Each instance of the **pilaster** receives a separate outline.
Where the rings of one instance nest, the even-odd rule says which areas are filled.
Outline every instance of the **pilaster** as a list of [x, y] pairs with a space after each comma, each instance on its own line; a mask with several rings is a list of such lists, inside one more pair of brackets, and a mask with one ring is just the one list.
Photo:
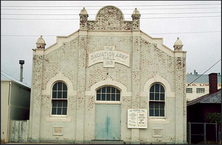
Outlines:
[[30, 119], [29, 136], [29, 140], [32, 142], [38, 142], [40, 141], [40, 137], [41, 119], [41, 107], [42, 89], [43, 70], [44, 62], [44, 49], [36, 49], [38, 50], [33, 50], [33, 57], [32, 80], [32, 84], [30, 106]]
[[175, 115], [176, 120], [175, 121], [175, 130], [176, 128], [175, 135], [175, 142], [178, 143], [186, 143], [186, 94], [185, 90], [186, 78], [186, 52], [184, 51], [175, 51], [175, 84], [176, 88], [175, 93]]
[[[140, 28], [139, 30], [140, 24], [140, 15], [138, 10], [136, 9], [135, 9], [132, 15], [132, 28], [133, 40], [132, 57], [132, 62], [131, 60], [132, 65], [131, 69], [132, 81], [132, 104], [131, 108], [136, 109], [140, 108], [140, 100], [139, 102], [140, 94], [140, 77], [141, 73], [140, 68], [141, 67], [140, 60], [140, 52], [141, 54], [140, 47]], [[134, 143], [139, 143], [139, 129], [131, 129], [131, 142]]]
[[78, 63], [77, 67], [78, 71], [77, 84], [77, 92], [76, 117], [76, 143], [82, 143], [84, 140], [84, 128], [85, 110], [84, 112], [85, 104], [85, 97], [86, 79], [86, 59], [87, 51], [86, 53], [87, 45], [87, 22], [88, 16], [87, 12], [84, 7], [79, 14], [80, 18], [80, 23], [79, 38], [78, 57]]
[[78, 59], [78, 76], [77, 85], [78, 83], [77, 90], [77, 96], [76, 121], [76, 140], [77, 142], [81, 142], [84, 141], [84, 118], [85, 112], [84, 114], [85, 102], [85, 96], [86, 78], [86, 58], [87, 52], [86, 54], [87, 44], [87, 31], [85, 31], [82, 33], [81, 34], [82, 30], [80, 30], [79, 41]]

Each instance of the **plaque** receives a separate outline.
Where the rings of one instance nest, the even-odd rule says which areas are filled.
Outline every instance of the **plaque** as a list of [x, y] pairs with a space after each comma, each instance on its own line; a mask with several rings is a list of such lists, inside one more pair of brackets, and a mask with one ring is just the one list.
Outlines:
[[145, 109], [128, 109], [128, 128], [147, 128], [147, 110]]

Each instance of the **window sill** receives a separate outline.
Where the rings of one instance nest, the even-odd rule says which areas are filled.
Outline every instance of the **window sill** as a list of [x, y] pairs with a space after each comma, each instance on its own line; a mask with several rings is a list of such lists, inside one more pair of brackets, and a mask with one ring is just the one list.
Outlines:
[[95, 101], [96, 104], [121, 104], [121, 102], [119, 101]]
[[66, 115], [53, 115], [51, 116], [47, 116], [46, 119], [47, 122], [71, 122], [71, 117], [70, 117]]
[[153, 124], [164, 123], [170, 123], [170, 120], [164, 117], [149, 117], [148, 122]]

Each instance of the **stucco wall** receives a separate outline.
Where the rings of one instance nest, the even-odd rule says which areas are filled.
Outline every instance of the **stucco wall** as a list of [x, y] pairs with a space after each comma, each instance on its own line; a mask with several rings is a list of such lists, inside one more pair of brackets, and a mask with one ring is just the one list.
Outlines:
[[[141, 47], [139, 67], [141, 71], [140, 79], [139, 80], [140, 84], [139, 91], [140, 95], [138, 104], [140, 108], [148, 109], [149, 107], [148, 91], [151, 84], [147, 86], [146, 85], [148, 81], [156, 76], [160, 77], [159, 82], [162, 83], [160, 79], [165, 80], [171, 88], [164, 87], [170, 92], [175, 92], [175, 71], [174, 66], [176, 58], [165, 53], [153, 44], [141, 38]], [[47, 91], [50, 92], [53, 84], [57, 81], [61, 80], [68, 84], [68, 90], [70, 89], [76, 91], [78, 87], [77, 78], [78, 70], [77, 72], [78, 58], [78, 37], [68, 42], [64, 43], [62, 46], [48, 54], [44, 55], [42, 73], [44, 78], [35, 81], [42, 81], [42, 88], [40, 92], [51, 89]], [[41, 95], [41, 102], [39, 102], [41, 109], [39, 113], [41, 117], [39, 127], [41, 134], [39, 137], [42, 140], [75, 140], [76, 128], [76, 109], [78, 109], [77, 102], [76, 103], [77, 96], [69, 94], [68, 97], [68, 118], [56, 119], [51, 116], [51, 93]], [[161, 120], [149, 119], [148, 128], [139, 130], [139, 140], [146, 142], [175, 142], [175, 131], [176, 127], [175, 124], [176, 120], [175, 111], [175, 95], [170, 94], [166, 96], [166, 118]], [[103, 63], [98, 63], [86, 68], [86, 73], [80, 75], [85, 75], [85, 82], [86, 84], [85, 91], [90, 92], [93, 85], [99, 82], [109, 79], [120, 83], [126, 87], [128, 92], [132, 92], [132, 76], [132, 62], [129, 67], [116, 63], [114, 68], [103, 68]], [[131, 55], [131, 60], [133, 59], [132, 54], [132, 37], [126, 37], [122, 36], [114, 37], [89, 36], [87, 40], [87, 51], [88, 53], [104, 49], [104, 45], [116, 45], [116, 50], [125, 52]], [[95, 95], [85, 95], [84, 106], [84, 140], [89, 141], [94, 139], [95, 101]], [[121, 112], [122, 114], [121, 137], [123, 141], [131, 141], [131, 129], [128, 129], [126, 124], [127, 120], [127, 109], [132, 108], [132, 96], [122, 96]], [[54, 136], [52, 130], [54, 126], [59, 126], [63, 127], [63, 136]], [[159, 138], [152, 137], [152, 133], [153, 129], [162, 129], [163, 136]], [[49, 81], [60, 73], [62, 77], [54, 80], [55, 81]], [[36, 98], [32, 98], [35, 104], [39, 101]], [[69, 84], [64, 78], [70, 81], [71, 87]], [[183, 86], [183, 81], [179, 83]], [[37, 54], [34, 58], [38, 57]], [[49, 88], [46, 88], [48, 84]], [[184, 74], [179, 74], [180, 76]]]
[[[126, 26], [131, 28], [127, 31], [115, 31], [118, 30], [126, 30], [125, 27], [120, 26], [116, 29], [115, 20], [104, 14], [104, 18], [98, 17], [98, 21], [87, 21], [87, 15], [81, 16], [80, 31], [65, 38], [59, 38], [57, 44], [47, 49], [38, 49], [33, 51], [33, 65], [31, 113], [29, 140], [33, 142], [57, 142], [61, 141], [70, 143], [77, 142], [89, 142], [95, 138], [95, 107], [96, 103], [95, 96], [96, 89], [105, 85], [111, 85], [121, 89], [121, 140], [128, 142], [144, 143], [159, 142], [184, 143], [186, 139], [186, 114], [185, 91], [185, 70], [186, 66], [185, 62], [186, 54], [182, 51], [175, 52], [164, 46], [161, 39], [154, 39], [139, 31], [139, 17], [133, 17], [132, 25]], [[157, 117], [148, 117], [148, 129], [131, 129], [127, 128], [127, 109], [135, 108], [148, 109], [149, 113], [149, 90], [151, 85], [156, 82], [160, 82], [164, 87], [166, 92], [165, 109], [165, 117], [161, 119]], [[115, 67], [108, 68], [103, 66], [103, 63], [97, 63], [89, 66], [89, 54], [96, 51], [104, 50], [104, 46], [115, 46], [115, 50], [127, 53], [130, 57], [130, 67], [119, 63], [115, 63]], [[66, 116], [51, 116], [51, 94], [52, 86], [57, 81], [62, 81], [67, 84], [68, 90], [68, 112]], [[63, 132], [59, 135], [53, 135], [53, 127], [61, 127]], [[110, 26], [105, 26], [105, 19], [109, 19]], [[101, 9], [98, 14], [103, 14], [107, 9]], [[121, 25], [124, 19], [118, 16]], [[154, 137], [154, 131], [160, 134]], [[84, 31], [88, 29], [94, 31]], [[116, 30], [111, 32], [106, 30]], [[102, 30], [97, 32], [93, 30]], [[88, 28], [86, 24], [90, 24]], [[109, 7], [110, 10], [114, 9]]]
[[[140, 96], [140, 108], [148, 109], [149, 111], [149, 90], [152, 84], [153, 83], [157, 82], [162, 83], [166, 91], [173, 92], [175, 92], [174, 86], [175, 84], [174, 80], [175, 70], [174, 72], [175, 57], [173, 57], [167, 54], [161, 50], [155, 45], [157, 44], [153, 44], [142, 38], [141, 39], [140, 43], [141, 45], [141, 61], [140, 59], [141, 67], [141, 75], [140, 84], [141, 92], [144, 92], [143, 96]], [[175, 140], [175, 112], [174, 108], [175, 104], [175, 96], [166, 93], [165, 104], [165, 108], [166, 112], [165, 117], [166, 118], [162, 119], [149, 118], [148, 127], [147, 129], [140, 129], [140, 141], [147, 142], [174, 142]], [[164, 79], [168, 84], [169, 82], [170, 88], [164, 85], [164, 82], [161, 80], [157, 80], [152, 82], [148, 85], [146, 85], [146, 83], [157, 75], [162, 79]], [[153, 129], [161, 129], [162, 131], [162, 137], [153, 137]]]
[[[115, 63], [115, 67], [113, 68], [103, 68], [103, 63], [97, 63], [92, 66], [88, 67], [86, 71], [86, 90], [89, 91], [90, 87], [94, 84], [100, 81], [106, 80], [107, 78], [111, 78], [112, 80], [117, 81], [126, 86], [129, 92], [130, 90], [131, 92], [131, 80], [129, 79], [131, 76], [131, 69], [128, 67], [124, 65], [117, 63]], [[104, 46], [115, 46], [115, 50], [118, 51], [122, 51], [131, 54], [132, 50], [132, 37], [116, 36], [104, 36], [89, 36], [88, 39], [87, 46], [87, 50], [88, 54], [93, 52], [95, 51], [104, 50]]]
[[[78, 60], [77, 62], [78, 56], [78, 37], [68, 42], [66, 42], [61, 46], [57, 49], [43, 56], [42, 62], [43, 64], [41, 69], [43, 69], [42, 74], [42, 79], [36, 79], [32, 81], [34, 81], [33, 86], [36, 86], [37, 83], [43, 86], [37, 90], [32, 92], [33, 96], [32, 104], [35, 105], [39, 104], [39, 110], [33, 110], [33, 114], [37, 113], [39, 115], [40, 123], [36, 128], [39, 128], [39, 132], [42, 132], [40, 137], [38, 132], [31, 132], [36, 135], [36, 141], [40, 139], [41, 140], [74, 140], [75, 132], [76, 120], [75, 116], [76, 112], [76, 94], [71, 90], [77, 90], [77, 66]], [[67, 113], [68, 119], [67, 117], [59, 119], [60, 118], [53, 118], [51, 115], [51, 91], [53, 84], [58, 81], [62, 81], [66, 83], [68, 88], [68, 108]], [[53, 127], [58, 127], [56, 126], [60, 126], [64, 128], [63, 132], [65, 136], [53, 136]], [[38, 74], [39, 68], [34, 66], [32, 71]], [[42, 91], [47, 91], [38, 97], [40, 97], [39, 99], [35, 97], [38, 93], [42, 94]], [[36, 63], [40, 60], [34, 59], [34, 63]], [[34, 58], [38, 58], [37, 54]], [[62, 75], [57, 75], [60, 73]], [[33, 129], [29, 130], [32, 131]]]

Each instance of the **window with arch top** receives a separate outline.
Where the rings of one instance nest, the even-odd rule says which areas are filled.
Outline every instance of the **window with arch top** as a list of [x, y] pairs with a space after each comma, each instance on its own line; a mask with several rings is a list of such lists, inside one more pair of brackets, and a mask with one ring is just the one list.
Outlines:
[[52, 90], [52, 115], [67, 115], [67, 87], [65, 83], [62, 82], [58, 82], [54, 84]]
[[164, 117], [165, 115], [165, 90], [163, 86], [159, 83], [156, 83], [152, 85], [150, 89], [149, 102], [149, 116], [158, 117]]
[[103, 87], [97, 90], [97, 94], [96, 99], [98, 101], [120, 101], [120, 90], [114, 87], [110, 86], [107, 86]]

